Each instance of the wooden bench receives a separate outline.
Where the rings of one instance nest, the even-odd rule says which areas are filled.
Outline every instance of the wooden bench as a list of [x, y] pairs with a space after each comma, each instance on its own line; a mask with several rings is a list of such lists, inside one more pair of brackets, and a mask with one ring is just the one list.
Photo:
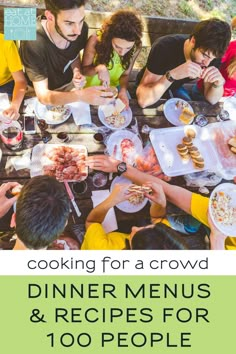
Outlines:
[[[149, 52], [154, 41], [158, 38], [165, 35], [172, 34], [190, 34], [193, 28], [198, 21], [194, 20], [183, 19], [141, 16], [143, 23], [144, 28], [143, 33], [142, 41], [143, 47], [141, 53], [137, 59], [132, 72], [130, 76], [129, 85], [129, 90], [133, 98], [134, 96], [134, 85], [138, 71], [143, 67], [146, 62]], [[112, 14], [109, 12], [100, 12], [86, 11], [86, 21], [89, 26], [89, 34], [91, 34], [101, 27], [101, 25], [105, 18], [110, 16]], [[3, 32], [3, 10], [5, 6], [0, 6], [0, 32]], [[37, 8], [37, 15], [43, 14], [44, 10], [43, 8]], [[23, 5], [10, 5], [7, 7], [18, 7]]]

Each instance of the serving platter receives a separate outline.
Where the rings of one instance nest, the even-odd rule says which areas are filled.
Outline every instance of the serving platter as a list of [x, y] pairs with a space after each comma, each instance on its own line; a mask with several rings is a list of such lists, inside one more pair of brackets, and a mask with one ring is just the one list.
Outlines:
[[84, 161], [88, 155], [87, 148], [83, 145], [54, 144], [44, 145], [46, 144], [38, 144], [32, 148], [32, 153], [30, 169], [30, 176], [32, 177], [40, 175], [48, 175], [52, 176], [56, 178], [61, 182], [67, 181], [70, 182], [75, 182], [82, 181], [86, 179], [88, 175], [88, 167], [84, 165]]
[[[196, 126], [191, 126], [183, 126], [167, 128], [157, 129], [153, 129], [150, 134], [150, 139], [163, 172], [169, 177], [176, 176], [207, 170], [216, 171], [214, 170], [220, 169], [220, 164], [215, 150], [210, 139], [206, 139], [204, 135], [204, 131], [200, 128]], [[191, 158], [187, 161], [181, 158], [177, 150], [177, 145], [181, 143], [186, 131], [190, 128], [196, 130], [196, 136], [193, 141], [194, 146], [198, 148], [201, 154], [204, 159], [204, 167], [200, 169], [196, 169]]]

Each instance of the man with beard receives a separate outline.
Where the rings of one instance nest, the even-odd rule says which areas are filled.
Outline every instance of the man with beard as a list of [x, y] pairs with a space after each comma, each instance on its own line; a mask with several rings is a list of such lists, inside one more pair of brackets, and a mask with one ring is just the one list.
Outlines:
[[197, 78], [202, 78], [204, 85], [204, 97], [209, 103], [214, 104], [222, 97], [223, 91], [224, 80], [216, 65], [221, 63], [219, 59], [218, 63], [214, 59], [222, 57], [227, 47], [231, 37], [231, 33], [230, 26], [224, 21], [214, 18], [198, 22], [190, 36], [179, 34], [165, 36], [157, 39], [154, 43], [148, 58], [146, 67], [139, 73], [140, 82], [136, 92], [138, 101], [141, 107], [145, 107], [157, 102], [164, 94], [164, 98], [169, 98], [167, 93], [171, 90], [173, 96], [187, 100], [196, 99], [181, 85]]
[[[85, 4], [86, 0], [45, 0], [45, 16], [38, 18], [37, 25], [37, 39], [34, 41], [21, 41], [20, 53], [28, 78], [33, 84], [37, 96], [41, 103], [48, 105], [60, 105], [78, 101], [82, 101], [91, 104], [98, 105], [110, 103], [109, 92], [102, 92], [103, 87], [91, 87], [82, 89], [86, 79], [80, 73], [80, 52], [85, 46], [87, 40], [88, 30], [88, 25], [84, 22], [85, 14]], [[73, 81], [80, 84], [81, 89], [75, 89], [73, 85]]]

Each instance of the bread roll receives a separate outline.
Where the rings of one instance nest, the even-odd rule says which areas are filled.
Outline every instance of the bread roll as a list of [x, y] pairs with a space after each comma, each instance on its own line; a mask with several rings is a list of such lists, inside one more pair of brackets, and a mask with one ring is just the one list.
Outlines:
[[186, 136], [192, 138], [193, 140], [196, 136], [196, 133], [194, 129], [190, 128], [188, 128], [185, 133]]
[[234, 153], [236, 154], [236, 147], [231, 147], [230, 150]]
[[182, 143], [188, 147], [191, 147], [193, 145], [192, 142], [192, 138], [188, 137], [184, 137], [182, 140]]
[[228, 142], [228, 144], [235, 148], [236, 148], [236, 137], [231, 138]]
[[22, 185], [18, 185], [14, 187], [11, 189], [11, 194], [15, 196], [19, 195], [23, 186]]

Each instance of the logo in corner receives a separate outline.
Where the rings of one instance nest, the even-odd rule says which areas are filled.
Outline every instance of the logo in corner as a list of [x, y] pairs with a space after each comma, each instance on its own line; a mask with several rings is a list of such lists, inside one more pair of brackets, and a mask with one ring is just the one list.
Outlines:
[[36, 8], [4, 8], [4, 40], [36, 40]]

